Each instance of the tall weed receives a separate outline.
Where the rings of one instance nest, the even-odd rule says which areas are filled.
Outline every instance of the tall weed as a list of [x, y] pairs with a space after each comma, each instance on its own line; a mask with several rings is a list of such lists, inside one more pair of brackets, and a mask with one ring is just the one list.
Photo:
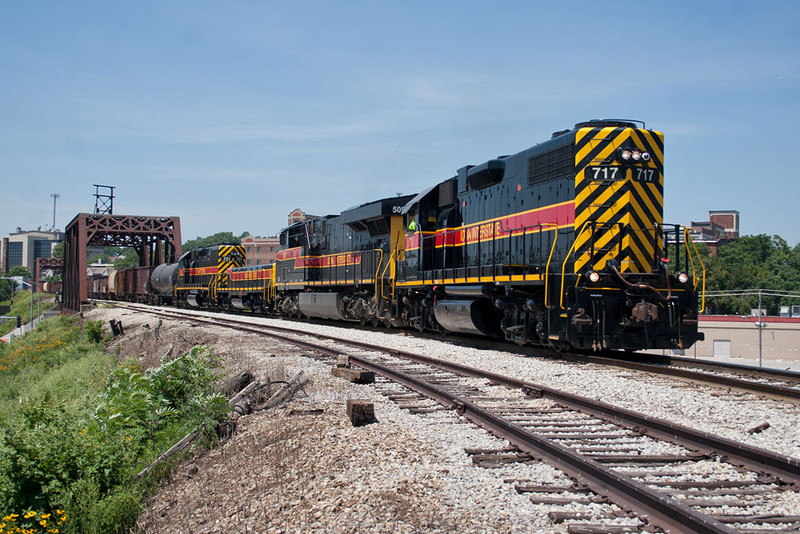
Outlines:
[[66, 511], [66, 520], [59, 526], [60, 532], [121, 532], [133, 525], [139, 513], [142, 487], [134, 475], [142, 466], [142, 458], [153, 458], [189, 430], [200, 429], [208, 440], [213, 440], [215, 428], [228, 412], [226, 399], [212, 390], [220, 374], [221, 362], [211, 349], [197, 346], [183, 356], [143, 374], [134, 361], [118, 366], [114, 358], [101, 352], [96, 327], [83, 328], [71, 319], [60, 318], [0, 350], [0, 486], [0, 513], [12, 514], [35, 509], [42, 514]]

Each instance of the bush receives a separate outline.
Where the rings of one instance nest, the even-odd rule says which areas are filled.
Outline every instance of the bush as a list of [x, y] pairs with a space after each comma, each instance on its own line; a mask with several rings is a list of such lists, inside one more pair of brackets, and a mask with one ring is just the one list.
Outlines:
[[94, 343], [100, 343], [103, 338], [103, 322], [98, 320], [94, 321], [87, 321], [84, 328], [88, 339]]
[[[39, 333], [28, 334], [11, 346], [0, 349], [0, 388], [4, 389], [0, 402], [0, 417], [4, 423], [0, 433], [0, 506], [18, 522], [37, 529], [17, 511], [37, 511], [33, 518], [51, 525], [41, 514], [65, 513], [70, 519], [57, 528], [64, 532], [122, 532], [131, 527], [139, 513], [143, 486], [134, 476], [147, 458], [153, 458], [192, 429], [201, 429], [207, 442], [214, 439], [216, 427], [228, 412], [227, 399], [213, 391], [221, 366], [220, 359], [207, 347], [195, 347], [183, 356], [142, 374], [134, 362], [118, 366], [102, 381], [98, 381], [113, 358], [107, 355], [97, 358], [97, 333], [103, 334], [100, 321], [88, 323], [83, 330], [67, 319]], [[22, 393], [33, 399], [20, 399]], [[23, 386], [11, 387], [22, 380]]]

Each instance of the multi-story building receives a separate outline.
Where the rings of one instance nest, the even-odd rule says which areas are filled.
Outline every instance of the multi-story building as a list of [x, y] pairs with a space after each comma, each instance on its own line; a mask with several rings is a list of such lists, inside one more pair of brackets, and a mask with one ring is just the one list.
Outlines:
[[723, 230], [723, 238], [736, 239], [739, 237], [739, 221], [740, 215], [738, 211], [734, 210], [718, 210], [714, 211], [709, 211], [709, 221], [714, 224], [721, 226]]
[[279, 240], [278, 236], [263, 237], [255, 236], [247, 236], [240, 241], [241, 245], [245, 246], [246, 258], [246, 265], [256, 265], [269, 264], [274, 262], [279, 248]]
[[0, 270], [4, 273], [17, 266], [25, 266], [32, 275], [35, 270], [35, 263], [37, 258], [52, 258], [52, 250], [56, 245], [64, 240], [64, 232], [54, 231], [23, 231], [19, 226], [15, 232], [0, 238]]
[[734, 210], [715, 210], [709, 212], [709, 220], [704, 222], [697, 222], [693, 221], [691, 224], [691, 236], [694, 241], [706, 243], [709, 247], [711, 254], [715, 255], [719, 245], [738, 239], [739, 235], [739, 225], [740, 215], [738, 211]]
[[308, 218], [313, 218], [313, 216], [307, 216], [306, 213], [299, 208], [296, 208], [290, 212], [288, 216], [288, 227], [295, 223], [304, 221]]

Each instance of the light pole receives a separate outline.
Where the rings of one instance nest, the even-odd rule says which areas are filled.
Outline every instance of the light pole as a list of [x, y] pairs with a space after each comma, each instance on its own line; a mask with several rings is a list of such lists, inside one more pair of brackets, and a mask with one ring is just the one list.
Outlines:
[[60, 199], [60, 194], [58, 193], [52, 193], [50, 196], [52, 197], [54, 201], [53, 220], [52, 230], [55, 231], [56, 217], [56, 202], [59, 197]]
[[759, 367], [763, 367], [762, 333], [763, 329], [768, 325], [763, 321], [762, 308], [762, 293], [759, 289], [758, 294], [758, 321], [756, 324], [759, 334]]

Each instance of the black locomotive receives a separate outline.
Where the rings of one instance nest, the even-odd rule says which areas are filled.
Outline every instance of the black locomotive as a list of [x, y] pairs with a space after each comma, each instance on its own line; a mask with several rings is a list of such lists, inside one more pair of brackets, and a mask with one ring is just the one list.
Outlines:
[[[152, 293], [160, 300], [205, 307], [233, 308], [289, 315], [351, 320], [426, 330], [478, 334], [561, 349], [686, 349], [703, 336], [697, 329], [698, 291], [705, 273], [684, 227], [663, 224], [663, 135], [633, 121], [603, 121], [582, 122], [527, 150], [459, 169], [456, 175], [414, 195], [382, 199], [332, 215], [299, 222], [281, 231], [281, 248], [274, 266], [241, 267], [244, 251], [219, 248], [194, 253], [215, 258], [204, 277], [182, 257], [183, 267], [161, 266], [153, 273]], [[175, 272], [177, 280], [162, 275]]]

